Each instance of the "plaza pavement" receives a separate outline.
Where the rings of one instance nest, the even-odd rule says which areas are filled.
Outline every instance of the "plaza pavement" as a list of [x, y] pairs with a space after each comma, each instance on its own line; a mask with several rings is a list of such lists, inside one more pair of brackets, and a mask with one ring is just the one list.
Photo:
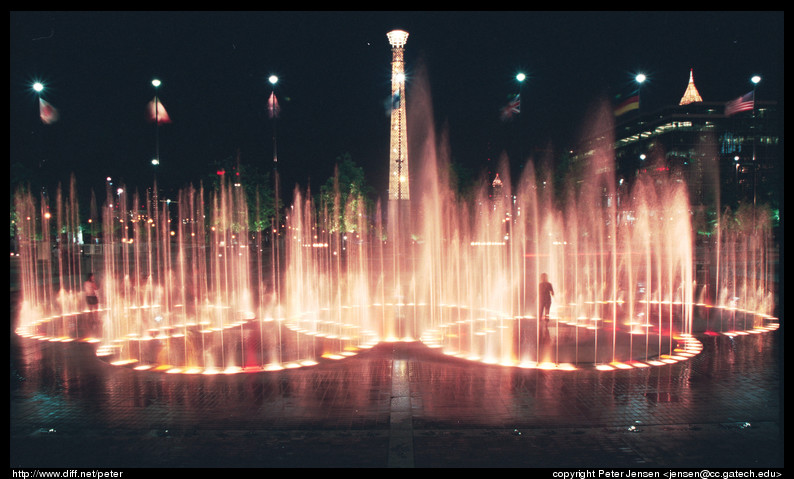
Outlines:
[[703, 336], [703, 352], [688, 361], [645, 369], [553, 371], [492, 366], [446, 356], [419, 343], [385, 343], [349, 359], [324, 361], [315, 366], [277, 372], [205, 376], [142, 372], [109, 364], [96, 357], [92, 344], [42, 342], [10, 334], [10, 467], [15, 468], [137, 468], [384, 467], [451, 468], [519, 467], [544, 468], [779, 468], [783, 466], [783, 379], [781, 330], [739, 337]]

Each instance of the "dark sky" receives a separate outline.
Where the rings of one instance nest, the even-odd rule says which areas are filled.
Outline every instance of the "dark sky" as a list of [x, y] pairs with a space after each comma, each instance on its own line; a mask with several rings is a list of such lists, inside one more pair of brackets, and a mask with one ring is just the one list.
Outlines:
[[[783, 12], [75, 12], [10, 12], [10, 162], [28, 163], [39, 154], [48, 158], [47, 173], [63, 179], [75, 171], [79, 183], [93, 187], [109, 176], [137, 185], [150, 185], [155, 144], [155, 127], [145, 120], [145, 106], [155, 93], [150, 81], [157, 76], [163, 83], [158, 93], [174, 123], [159, 128], [161, 166], [158, 176], [178, 187], [212, 172], [213, 163], [239, 154], [242, 161], [272, 169], [272, 125], [265, 106], [271, 88], [266, 78], [274, 72], [281, 78], [276, 90], [283, 110], [278, 126], [279, 168], [287, 185], [321, 184], [331, 175], [335, 158], [348, 151], [378, 190], [385, 186], [388, 140], [388, 118], [385, 104], [390, 92], [391, 49], [385, 34], [396, 27], [410, 32], [406, 48], [409, 96], [421, 63], [428, 73], [437, 125], [448, 125], [452, 160], [479, 170], [497, 156], [514, 126], [499, 121], [499, 110], [519, 88], [514, 76], [521, 69], [529, 76], [523, 87], [522, 127], [526, 150], [550, 145], [559, 149], [578, 135], [594, 102], [634, 88], [633, 75], [642, 70], [649, 78], [642, 90], [643, 110], [677, 103], [686, 88], [691, 68], [704, 101], [728, 101], [751, 90], [750, 75], [761, 74], [758, 99], [783, 101]], [[59, 122], [45, 127], [39, 123], [36, 97], [29, 86], [36, 79], [48, 85], [42, 96], [60, 111]]]

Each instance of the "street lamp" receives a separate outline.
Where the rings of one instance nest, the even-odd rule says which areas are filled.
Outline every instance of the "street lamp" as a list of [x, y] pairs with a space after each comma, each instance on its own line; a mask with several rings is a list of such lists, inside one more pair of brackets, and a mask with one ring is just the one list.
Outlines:
[[161, 83], [160, 79], [153, 79], [151, 82], [155, 89], [154, 110], [155, 130], [156, 144], [156, 148], [155, 157], [151, 160], [152, 165], [156, 166], [159, 165], [159, 118], [158, 97], [157, 90]]
[[278, 158], [277, 153], [276, 120], [278, 116], [278, 111], [279, 109], [277, 99], [275, 95], [275, 88], [279, 79], [277, 75], [273, 74], [268, 77], [268, 81], [272, 86], [271, 94], [268, 101], [268, 110], [269, 116], [273, 121], [273, 165], [276, 170]]
[[640, 73], [635, 76], [635, 80], [638, 84], [638, 106], [638, 110], [641, 106], [641, 88], [642, 84], [646, 81], [647, 78], [645, 74], [641, 73]]
[[[37, 105], [38, 115], [41, 120], [42, 118], [42, 101], [41, 94], [44, 89], [44, 85], [40, 82], [36, 81], [38, 82], [33, 83], [32, 88], [37, 94]], [[44, 158], [44, 148], [39, 140], [39, 145], [40, 151], [39, 155], [38, 164], [39, 169], [43, 168]]]
[[279, 299], [280, 291], [279, 279], [275, 279], [280, 277], [280, 262], [279, 255], [277, 254], [280, 218], [279, 203], [280, 194], [279, 189], [279, 179], [277, 167], [277, 136], [276, 131], [279, 108], [275, 92], [275, 87], [279, 80], [278, 75], [272, 74], [268, 77], [268, 81], [271, 85], [271, 94], [268, 100], [268, 112], [273, 124], [273, 154], [274, 182], [274, 215], [271, 227], [272, 237], [274, 268], [274, 283], [276, 298]]
[[752, 153], [753, 175], [753, 205], [756, 206], [756, 186], [758, 166], [756, 162], [756, 139], [757, 135], [756, 126], [756, 88], [761, 79], [760, 75], [753, 75], [750, 80], [753, 84], [752, 126], [753, 132], [753, 149]]
[[526, 79], [526, 75], [522, 72], [518, 72], [515, 77], [519, 84], [518, 105], [518, 112], [517, 110], [518, 118], [517, 125], [520, 157], [520, 161], [523, 161], [524, 154], [523, 149], [523, 142], [521, 136], [522, 114], [521, 116], [523, 97], [523, 84]]

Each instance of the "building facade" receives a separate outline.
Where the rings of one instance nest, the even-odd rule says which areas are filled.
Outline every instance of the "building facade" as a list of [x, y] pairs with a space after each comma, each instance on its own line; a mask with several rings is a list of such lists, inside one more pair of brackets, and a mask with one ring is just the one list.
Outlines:
[[615, 176], [618, 187], [615, 200], [619, 202], [639, 175], [669, 177], [687, 183], [691, 204], [695, 207], [711, 209], [749, 204], [766, 205], [774, 210], [782, 207], [782, 161], [783, 149], [782, 112], [777, 103], [768, 101], [753, 102], [742, 111], [734, 112], [726, 111], [727, 102], [702, 101], [690, 73], [690, 81], [679, 103], [647, 112], [638, 108], [616, 117], [610, 129], [585, 140], [572, 153], [571, 163], [580, 176], [589, 170], [584, 167], [596, 150], [596, 145], [608, 142], [613, 148]]

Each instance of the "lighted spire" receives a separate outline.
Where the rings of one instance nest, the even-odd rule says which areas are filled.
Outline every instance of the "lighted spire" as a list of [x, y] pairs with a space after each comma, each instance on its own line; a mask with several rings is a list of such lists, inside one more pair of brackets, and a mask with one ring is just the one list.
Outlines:
[[502, 186], [502, 182], [500, 178], [499, 177], [499, 173], [496, 173], [496, 176], [493, 182], [492, 183], [492, 187], [496, 188]]
[[694, 83], [693, 76], [693, 71], [691, 68], [689, 82], [686, 90], [683, 96], [680, 101], [679, 105], [685, 105], [696, 102], [701, 102], [703, 101]]
[[390, 169], [388, 197], [391, 200], [410, 200], [409, 175], [406, 120], [404, 48], [408, 35], [407, 31], [395, 30], [386, 34], [392, 47], [392, 78], [390, 152]]

